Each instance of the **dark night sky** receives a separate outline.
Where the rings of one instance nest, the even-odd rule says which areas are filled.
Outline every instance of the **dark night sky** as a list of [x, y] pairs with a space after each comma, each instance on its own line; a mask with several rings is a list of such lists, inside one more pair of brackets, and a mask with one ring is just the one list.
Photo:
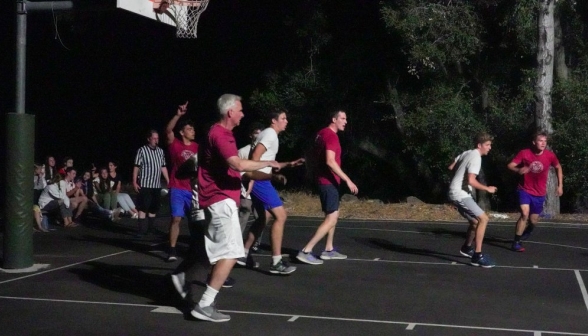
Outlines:
[[[204, 125], [216, 119], [215, 100], [223, 93], [229, 92], [241, 95], [246, 99], [255, 89], [263, 86], [263, 76], [267, 71], [284, 68], [287, 54], [300, 52], [293, 40], [294, 28], [286, 28], [283, 24], [285, 17], [305, 10], [304, 1], [248, 0], [211, 0], [207, 10], [201, 15], [197, 39], [180, 40], [175, 37], [175, 28], [158, 23], [122, 10], [79, 13], [75, 20], [58, 19], [57, 26], [63, 45], [56, 38], [56, 32], [51, 12], [31, 12], [28, 16], [27, 113], [36, 114], [36, 161], [42, 161], [49, 153], [59, 160], [66, 155], [73, 156], [79, 169], [91, 162], [101, 165], [110, 159], [119, 160], [122, 176], [128, 178], [134, 153], [144, 142], [144, 134], [150, 127], [162, 131], [178, 104], [190, 100], [189, 115], [200, 124], [199, 134], [204, 132]], [[15, 27], [14, 11], [4, 11], [0, 20], [9, 23], [9, 28], [2, 36], [0, 109], [3, 114], [14, 111], [15, 63]], [[376, 19], [378, 1], [345, 1], [347, 9], [369, 5], [367, 19], [352, 11], [340, 15], [348, 22], [341, 22], [342, 28], [356, 33], [366, 21]], [[246, 122], [255, 117], [247, 111], [248, 105], [245, 99]], [[5, 145], [4, 129], [0, 144]]]

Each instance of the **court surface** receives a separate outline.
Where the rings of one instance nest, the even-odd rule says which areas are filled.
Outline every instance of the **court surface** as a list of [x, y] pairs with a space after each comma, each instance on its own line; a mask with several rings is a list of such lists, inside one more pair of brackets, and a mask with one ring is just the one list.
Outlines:
[[[35, 263], [51, 265], [47, 269], [33, 273], [15, 274], [0, 272], [0, 322], [2, 335], [188, 335], [345, 335], [588, 335], [588, 225], [543, 223], [525, 244], [526, 252], [518, 253], [509, 251], [514, 223], [490, 223], [483, 251], [497, 261], [497, 268], [487, 269], [469, 266], [469, 260], [458, 255], [467, 223], [432, 223], [341, 220], [336, 233], [336, 247], [350, 257], [346, 260], [334, 260], [315, 266], [292, 262], [299, 269], [289, 277], [266, 274], [270, 262], [267, 233], [257, 259], [261, 264], [260, 270], [234, 269], [231, 275], [238, 281], [233, 288], [223, 289], [217, 297], [217, 307], [232, 317], [229, 323], [198, 322], [189, 316], [189, 310], [172, 288], [168, 275], [180, 262], [165, 263], [165, 237], [136, 240], [132, 238], [136, 223], [133, 219], [124, 219], [119, 223], [107, 226], [93, 225], [34, 234]], [[321, 219], [290, 217], [286, 225], [283, 253], [293, 256], [313, 234]], [[184, 223], [179, 246], [187, 246], [187, 229]], [[157, 228], [166, 232], [168, 218], [158, 218]], [[324, 246], [319, 243], [314, 252], [319, 253]]]

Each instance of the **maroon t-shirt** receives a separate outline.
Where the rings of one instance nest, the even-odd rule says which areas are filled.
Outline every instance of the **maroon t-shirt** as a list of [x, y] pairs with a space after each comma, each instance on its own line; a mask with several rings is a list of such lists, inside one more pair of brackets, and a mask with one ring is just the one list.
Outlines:
[[317, 160], [317, 174], [316, 176], [318, 184], [322, 185], [331, 184], [338, 186], [340, 183], [340, 177], [334, 173], [326, 163], [326, 150], [332, 150], [335, 154], [335, 160], [340, 167], [341, 165], [341, 148], [338, 136], [333, 130], [327, 127], [319, 131], [315, 139], [315, 160]]
[[173, 188], [191, 191], [192, 189], [189, 176], [178, 176], [178, 170], [189, 158], [198, 153], [198, 144], [192, 141], [189, 145], [185, 145], [182, 141], [175, 137], [173, 141], [168, 147], [170, 158], [172, 165], [171, 173], [169, 177], [169, 188]]
[[530, 168], [529, 172], [523, 175], [518, 187], [533, 196], [545, 196], [547, 192], [546, 191], [548, 175], [550, 166], [558, 166], [559, 162], [554, 153], [548, 150], [544, 150], [541, 155], [535, 154], [531, 149], [524, 149], [519, 152], [511, 162], [515, 163], [519, 166]]
[[207, 207], [213, 204], [228, 198], [233, 199], [237, 205], [239, 203], [241, 186], [241, 180], [239, 172], [230, 168], [226, 160], [233, 156], [238, 156], [238, 151], [233, 133], [219, 124], [214, 124], [211, 128], [205, 141], [200, 148], [199, 155], [198, 183], [199, 203], [202, 208]]

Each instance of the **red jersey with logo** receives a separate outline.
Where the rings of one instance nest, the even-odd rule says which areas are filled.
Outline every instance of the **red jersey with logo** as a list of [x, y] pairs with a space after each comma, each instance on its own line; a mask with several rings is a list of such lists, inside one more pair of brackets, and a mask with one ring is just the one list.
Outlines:
[[239, 172], [230, 168], [226, 160], [233, 156], [238, 156], [238, 151], [235, 139], [232, 132], [216, 123], [210, 130], [206, 140], [200, 148], [199, 158], [198, 181], [198, 186], [199, 200], [201, 208], [207, 207], [213, 204], [229, 198], [234, 200], [237, 206], [240, 202], [241, 177]]
[[319, 131], [315, 139], [315, 152], [317, 163], [317, 182], [321, 185], [332, 184], [336, 186], [340, 185], [340, 177], [334, 173], [326, 163], [326, 151], [331, 149], [335, 154], [335, 160], [340, 167], [341, 165], [341, 148], [338, 136], [333, 130], [327, 127]]
[[546, 194], [547, 182], [549, 170], [552, 165], [554, 167], [560, 164], [555, 154], [549, 150], [545, 150], [540, 154], [536, 154], [530, 149], [524, 149], [519, 152], [511, 162], [515, 163], [520, 167], [529, 167], [529, 172], [523, 175], [518, 187], [533, 196], [545, 196]]
[[174, 138], [173, 142], [168, 146], [170, 158], [172, 165], [169, 184], [168, 188], [180, 189], [190, 191], [192, 190], [189, 174], [185, 174], [179, 175], [177, 170], [181, 171], [180, 167], [189, 159], [193, 156], [198, 153], [198, 143], [192, 142], [188, 145], [187, 145], [177, 138]]

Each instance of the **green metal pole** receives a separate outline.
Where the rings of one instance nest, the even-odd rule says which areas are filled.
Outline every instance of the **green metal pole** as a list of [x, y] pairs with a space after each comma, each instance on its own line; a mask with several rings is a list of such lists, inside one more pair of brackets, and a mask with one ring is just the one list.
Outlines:
[[33, 182], [32, 175], [34, 164], [34, 139], [35, 119], [34, 115], [15, 113], [7, 114], [6, 133], [7, 154], [6, 159], [6, 182], [7, 180], [5, 210], [6, 218], [3, 248], [3, 269], [23, 269], [33, 266], [33, 222], [34, 218], [32, 209], [33, 205]]

